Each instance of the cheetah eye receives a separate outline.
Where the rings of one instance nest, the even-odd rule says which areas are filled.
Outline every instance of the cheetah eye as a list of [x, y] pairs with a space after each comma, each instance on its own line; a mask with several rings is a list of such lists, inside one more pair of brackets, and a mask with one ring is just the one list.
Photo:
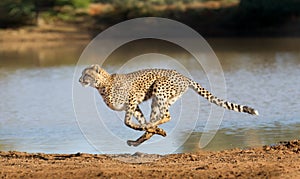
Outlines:
[[100, 73], [100, 71], [101, 71], [99, 67], [97, 65], [96, 69], [96, 73]]

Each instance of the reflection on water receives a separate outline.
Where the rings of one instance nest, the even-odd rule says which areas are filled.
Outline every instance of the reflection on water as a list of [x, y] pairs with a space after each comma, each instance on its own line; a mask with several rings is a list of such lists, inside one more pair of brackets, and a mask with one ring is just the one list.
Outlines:
[[[1, 46], [0, 57], [0, 150], [16, 150], [32, 152], [64, 153], [83, 152], [97, 152], [84, 138], [76, 123], [72, 101], [72, 84], [74, 68], [78, 58], [86, 43], [72, 44], [12, 45]], [[300, 71], [300, 39], [210, 39], [209, 41], [220, 61], [224, 71], [227, 88], [227, 98], [231, 101], [252, 106], [258, 109], [260, 116], [255, 117], [226, 110], [220, 129], [214, 139], [205, 149], [210, 150], [219, 150], [236, 147], [241, 148], [275, 143], [284, 140], [299, 138], [300, 126], [300, 114], [299, 109], [300, 85], [299, 81]], [[200, 74], [195, 79], [209, 89], [209, 84], [200, 66], [192, 58], [190, 54], [176, 46], [171, 46], [162, 41], [158, 46], [155, 41], [148, 41], [146, 45], [136, 42], [119, 49], [111, 55], [104, 65], [110, 72], [116, 71], [124, 65], [125, 60], [144, 53], [162, 53], [180, 61], [191, 73]], [[183, 111], [194, 111], [199, 107], [200, 111], [195, 131], [177, 152], [195, 151], [199, 149], [198, 143], [211, 107], [209, 103], [200, 97], [195, 97], [200, 99], [200, 107], [191, 99], [190, 106], [184, 106]], [[104, 113], [107, 119], [117, 118], [109, 128], [117, 133], [116, 135], [125, 140], [137, 137], [141, 134], [126, 128], [119, 117], [125, 114], [117, 114], [109, 110], [99, 101], [99, 107]], [[169, 133], [176, 123], [177, 105], [170, 109], [174, 119], [170, 124], [163, 126]], [[175, 144], [189, 136], [184, 131], [175, 138], [170, 138]], [[192, 113], [179, 120], [186, 120], [187, 124], [192, 121], [197, 120], [197, 116]], [[159, 153], [159, 149], [150, 149], [149, 153]], [[148, 66], [144, 62], [136, 65]], [[153, 66], [153, 61], [149, 61], [149, 66]], [[163, 68], [170, 67], [165, 62]], [[161, 139], [157, 136], [153, 141]], [[183, 97], [188, 98], [189, 94]], [[101, 139], [105, 140], [105, 136]]]
[[225, 128], [219, 129], [212, 142], [208, 144], [208, 146], [203, 149], [199, 149], [199, 140], [201, 136], [202, 132], [193, 132], [185, 143], [182, 147], [178, 149], [178, 152], [190, 152], [200, 150], [210, 150], [214, 151], [235, 148], [244, 148], [260, 146], [267, 145], [271, 145], [275, 143], [275, 142], [291, 140], [292, 139], [298, 139], [300, 130], [300, 123], [288, 125], [277, 124], [279, 125], [271, 125], [262, 127], [250, 128], [241, 128], [235, 129]]
[[0, 43], [0, 68], [25, 68], [40, 67], [44, 67], [64, 65], [74, 65], [77, 61], [83, 49], [84, 49], [88, 42], [63, 43], [47, 42], [48, 43], [38, 42], [23, 42], [25, 43], [19, 42], [21, 43]]

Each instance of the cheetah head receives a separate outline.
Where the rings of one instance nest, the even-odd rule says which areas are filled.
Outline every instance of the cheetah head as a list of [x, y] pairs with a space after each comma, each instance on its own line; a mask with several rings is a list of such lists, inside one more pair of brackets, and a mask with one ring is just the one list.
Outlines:
[[82, 71], [82, 75], [79, 80], [79, 81], [82, 85], [82, 86], [86, 87], [90, 86], [96, 88], [101, 86], [107, 80], [104, 78], [107, 78], [108, 74], [105, 70], [102, 69], [99, 65], [95, 64], [86, 68]]

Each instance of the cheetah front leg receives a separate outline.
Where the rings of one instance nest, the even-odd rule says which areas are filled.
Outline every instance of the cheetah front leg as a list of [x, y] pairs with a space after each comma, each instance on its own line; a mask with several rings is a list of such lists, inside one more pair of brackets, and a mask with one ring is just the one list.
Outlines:
[[[146, 131], [151, 133], [158, 134], [164, 136], [166, 136], [166, 132], [164, 130], [157, 127], [150, 126], [143, 124], [135, 124], [131, 119], [134, 114], [137, 116], [142, 116], [143, 116], [140, 110], [136, 110], [137, 107], [132, 107], [128, 109], [127, 110], [125, 115], [125, 119], [124, 121], [126, 126], [127, 126], [133, 129], [141, 131]], [[141, 113], [139, 114], [137, 115], [137, 113]], [[139, 120], [143, 121], [142, 119]]]
[[162, 129], [161, 129], [156, 126], [155, 127], [151, 126], [150, 127], [146, 125], [146, 120], [142, 112], [139, 107], [140, 106], [137, 106], [135, 111], [133, 115], [134, 115], [134, 116], [137, 120], [139, 123], [141, 127], [145, 128], [146, 131], [150, 133], [159, 134], [159, 135], [166, 136], [166, 132]]
[[[170, 106], [162, 106], [159, 108], [156, 97], [154, 98], [152, 102], [151, 109], [152, 107], [151, 118], [150, 122], [148, 125], [149, 130], [151, 128], [154, 130], [156, 128], [160, 130], [160, 128], [156, 127], [159, 125], [167, 122], [171, 120], [170, 114], [168, 108]], [[130, 146], [137, 146], [150, 139], [155, 133], [153, 133], [146, 131], [143, 135], [136, 140], [135, 141], [131, 140], [128, 140], [127, 143]], [[162, 104], [161, 102], [160, 104]], [[160, 119], [162, 120], [159, 120]]]
[[[145, 132], [143, 135], [136, 140], [135, 141], [131, 140], [128, 140], [127, 143], [129, 146], [135, 146], [135, 147], [141, 144], [147, 140], [148, 140], [156, 133]], [[170, 116], [169, 112], [166, 113], [169, 113], [165, 116], [169, 116], [164, 118], [163, 119], [156, 122], [157, 125], [159, 125], [169, 121], [171, 119]]]
[[[153, 128], [152, 126], [151, 128], [145, 129], [149, 131], [147, 131], [140, 137], [136, 140], [128, 140], [127, 143], [130, 146], [137, 146], [144, 142], [145, 141], [149, 139], [155, 134], [159, 133], [161, 135], [165, 136], [166, 134], [166, 132], [164, 130], [157, 127]], [[139, 108], [138, 105], [133, 115], [144, 128], [145, 126], [146, 120], [142, 112]], [[149, 132], [150, 131], [152, 132]]]
[[[134, 141], [135, 140], [127, 140], [127, 144], [130, 146], [137, 146], [144, 142], [144, 141], [148, 139], [145, 138], [150, 138], [154, 135], [153, 133], [145, 132], [141, 137]], [[136, 118], [140, 125], [145, 126], [146, 124], [146, 120], [142, 112], [139, 107], [138, 105], [137, 107], [133, 115], [134, 115], [135, 119]]]
[[131, 119], [134, 114], [139, 112], [134, 109], [136, 108], [130, 108], [132, 109], [128, 109], [125, 114], [125, 119], [124, 121], [126, 126], [127, 126], [133, 129], [137, 130], [142, 131], [146, 130], [146, 126], [141, 124], [138, 124], [140, 125], [134, 123]]
[[133, 115], [139, 123], [141, 125], [146, 125], [146, 120], [141, 110], [140, 110], [139, 106], [137, 106]]
[[[145, 141], [144, 139], [148, 138], [148, 139], [152, 137], [154, 134], [158, 134], [164, 136], [166, 136], [166, 132], [164, 130], [157, 127], [147, 127], [147, 125], [143, 124], [136, 125], [138, 124], [136, 124], [131, 121], [132, 115], [142, 118], [143, 115], [141, 111], [136, 104], [135, 106], [132, 105], [127, 108], [125, 116], [125, 125], [133, 129], [143, 131], [147, 131], [144, 135], [135, 141], [129, 140], [128, 139], [127, 143], [129, 146], [134, 145], [132, 146], [137, 146], [136, 143], [141, 143], [141, 141]], [[140, 123], [143, 123], [144, 120], [142, 119], [137, 120], [142, 122]]]

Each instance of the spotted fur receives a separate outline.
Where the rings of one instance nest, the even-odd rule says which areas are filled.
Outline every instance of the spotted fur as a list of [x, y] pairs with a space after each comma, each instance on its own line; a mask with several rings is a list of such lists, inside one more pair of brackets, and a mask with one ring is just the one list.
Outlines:
[[[157, 126], [172, 119], [169, 112], [169, 107], [186, 92], [187, 88], [191, 88], [210, 102], [230, 110], [248, 113], [254, 115], [258, 115], [258, 112], [252, 108], [228, 102], [214, 96], [208, 91], [196, 82], [186, 77], [174, 70], [160, 69], [150, 69], [142, 70], [126, 74], [113, 74], [111, 75], [108, 73], [98, 65], [92, 65], [84, 69], [80, 78], [79, 81], [85, 87], [90, 86], [96, 88], [99, 92], [107, 106], [113, 110], [125, 111], [125, 117], [124, 121], [126, 126], [136, 130], [145, 131], [143, 135], [135, 141], [131, 140], [127, 141], [128, 145], [137, 146], [149, 139], [155, 134], [166, 136], [166, 132], [162, 129]], [[152, 99], [150, 120], [148, 123], [138, 105], [142, 102], [147, 100]], [[134, 123], [131, 119], [133, 115], [137, 119], [138, 123]]]

